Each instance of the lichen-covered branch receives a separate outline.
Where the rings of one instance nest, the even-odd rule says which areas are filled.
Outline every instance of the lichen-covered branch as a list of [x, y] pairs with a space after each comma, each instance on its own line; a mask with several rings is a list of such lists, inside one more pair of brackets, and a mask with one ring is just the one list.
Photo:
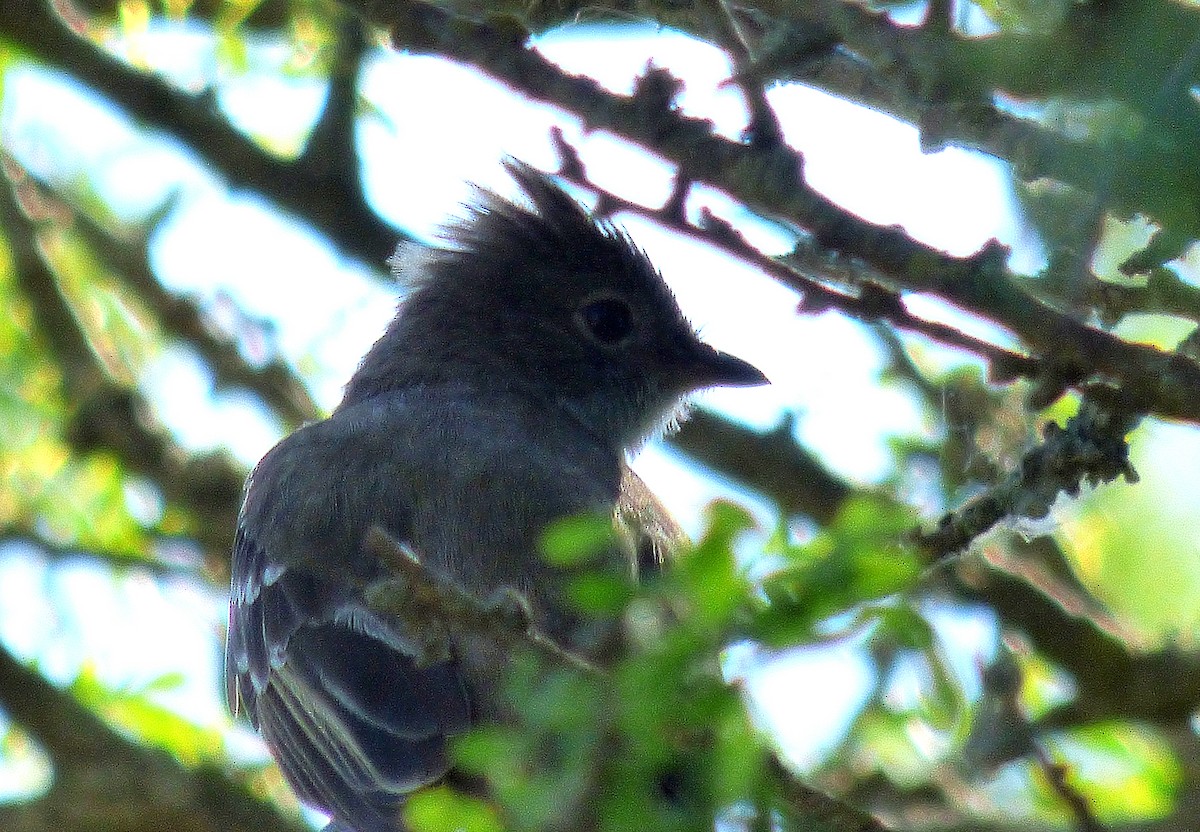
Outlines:
[[1069, 420], [1065, 428], [1053, 423], [1046, 424], [1043, 442], [1026, 453], [1018, 467], [1001, 482], [941, 519], [933, 531], [916, 533], [913, 541], [933, 560], [961, 553], [975, 539], [1006, 518], [1042, 519], [1061, 493], [1076, 496], [1084, 483], [1095, 485], [1123, 475], [1128, 482], [1136, 482], [1136, 477], [1128, 458], [1127, 436], [1142, 416], [1110, 391], [1097, 388], [1082, 400], [1078, 413]]

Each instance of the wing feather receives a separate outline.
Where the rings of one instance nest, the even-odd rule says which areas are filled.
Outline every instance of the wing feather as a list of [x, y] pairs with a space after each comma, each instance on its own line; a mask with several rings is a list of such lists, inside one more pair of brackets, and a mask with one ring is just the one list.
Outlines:
[[396, 829], [394, 817], [406, 794], [440, 778], [448, 768], [446, 739], [467, 729], [471, 721], [470, 699], [455, 661], [419, 666], [403, 649], [408, 639], [335, 584], [302, 569], [283, 567], [243, 529], [238, 535], [234, 562], [270, 571], [271, 582], [245, 567], [234, 572], [243, 582], [232, 594], [226, 666], [230, 702], [244, 708], [271, 748], [288, 782], [303, 800], [331, 812], [336, 819], [362, 832]]

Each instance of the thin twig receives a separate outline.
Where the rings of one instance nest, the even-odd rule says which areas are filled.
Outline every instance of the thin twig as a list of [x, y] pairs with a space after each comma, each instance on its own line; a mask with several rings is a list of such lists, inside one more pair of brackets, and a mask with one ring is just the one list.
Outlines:
[[[854, 269], [843, 262], [833, 265], [827, 253], [817, 254], [811, 246], [798, 245], [782, 259], [771, 258], [751, 246], [731, 224], [706, 213], [704, 227], [698, 227], [687, 221], [682, 212], [671, 208], [678, 200], [669, 200], [664, 208], [654, 209], [624, 199], [592, 182], [588, 177], [574, 149], [556, 128], [551, 136], [563, 159], [562, 176], [575, 184], [596, 192], [605, 211], [611, 213], [626, 211], [639, 214], [697, 241], [710, 245], [750, 264], [803, 295], [802, 311], [816, 312], [833, 308], [859, 320], [871, 323], [883, 321], [977, 355], [989, 362], [994, 380], [1007, 381], [1019, 376], [1034, 377], [1040, 372], [1037, 360], [971, 336], [949, 325], [920, 318], [909, 312], [895, 292], [874, 280], [868, 268]], [[819, 281], [814, 274], [827, 272], [834, 268], [857, 293], [839, 291]]]
[[1053, 761], [1046, 750], [1035, 742], [1034, 747], [1034, 756], [1052, 789], [1064, 801], [1075, 820], [1077, 832], [1106, 832], [1106, 827], [1101, 824], [1092, 811], [1087, 798], [1068, 781], [1068, 767]]

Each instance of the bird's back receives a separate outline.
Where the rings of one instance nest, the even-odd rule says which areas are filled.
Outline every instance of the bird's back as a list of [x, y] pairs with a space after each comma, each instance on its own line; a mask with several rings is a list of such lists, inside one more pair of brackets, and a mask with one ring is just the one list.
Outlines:
[[446, 739], [467, 729], [477, 714], [492, 658], [476, 654], [420, 667], [413, 659], [413, 637], [399, 621], [372, 611], [362, 599], [361, 586], [385, 575], [362, 546], [366, 533], [375, 525], [414, 550], [422, 562], [482, 597], [503, 585], [528, 595], [545, 629], [569, 642], [568, 613], [558, 603], [556, 574], [540, 559], [538, 542], [545, 525], [559, 517], [614, 507], [620, 473], [619, 457], [561, 414], [548, 413], [546, 404], [506, 392], [482, 394], [451, 384], [419, 386], [364, 401], [291, 435], [265, 456], [250, 478], [237, 534], [226, 670], [231, 700], [249, 712], [300, 798], [331, 812], [338, 821], [361, 832], [397, 829], [395, 815], [406, 793], [440, 778], [447, 770]]

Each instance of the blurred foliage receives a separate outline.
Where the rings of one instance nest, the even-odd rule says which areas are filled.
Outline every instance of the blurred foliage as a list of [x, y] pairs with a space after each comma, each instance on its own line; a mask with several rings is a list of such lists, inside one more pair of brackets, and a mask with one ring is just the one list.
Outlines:
[[[511, 724], [476, 729], [457, 744], [456, 756], [463, 769], [489, 779], [499, 800], [507, 827], [516, 830], [564, 828], [583, 805], [603, 830], [679, 830], [704, 828], [727, 811], [750, 812], [764, 821], [776, 808], [767, 801], [765, 748], [736, 688], [725, 683], [712, 660], [741, 628], [740, 622], [749, 617], [746, 575], [735, 564], [732, 541], [752, 526], [748, 514], [733, 505], [713, 505], [708, 529], [692, 550], [681, 554], [675, 567], [645, 586], [624, 608], [631, 645], [615, 666], [594, 674], [528, 657], [516, 662], [506, 695], [516, 717]], [[427, 815], [430, 803], [415, 803], [407, 817], [422, 832], [448, 828], [488, 828], [477, 804], [443, 799], [441, 810], [452, 814]], [[598, 599], [581, 597], [583, 611], [596, 609]], [[586, 551], [587, 537], [576, 541]]]
[[[1179, 430], [1151, 423], [1133, 436], [1134, 465], [1161, 472], [1159, 487], [1150, 489], [1120, 484], [1093, 491], [1064, 518], [1058, 533], [1077, 575], [1106, 606], [1135, 632], [1138, 644], [1147, 649], [1165, 648], [1194, 649], [1200, 626], [1196, 613], [1200, 606], [1200, 573], [1197, 569], [1197, 548], [1194, 521], [1195, 500], [1189, 495], [1171, 493], [1177, 488], [1190, 488], [1181, 478], [1182, 472], [1160, 454], [1170, 455], [1169, 445], [1180, 441]], [[1194, 450], [1180, 449], [1188, 455], [1176, 461], [1190, 460]]]
[[0, 423], [4, 424], [3, 444], [0, 448], [0, 477], [6, 486], [0, 492], [0, 523], [7, 528], [37, 535], [57, 546], [67, 544], [134, 556], [147, 551], [146, 529], [129, 514], [120, 463], [102, 455], [82, 457], [73, 454], [67, 434], [70, 407], [62, 400], [61, 374], [52, 356], [39, 341], [30, 307], [13, 284], [11, 262], [0, 273], [0, 299], [8, 313], [0, 318]]
[[1097, 816], [1111, 824], [1130, 823], [1140, 820], [1166, 817], [1174, 810], [1173, 798], [1180, 785], [1182, 771], [1169, 746], [1157, 732], [1140, 725], [1125, 723], [1093, 724], [1072, 730], [1052, 739], [1049, 744], [1071, 769], [1091, 798]]
[[85, 665], [72, 682], [71, 691], [80, 701], [100, 714], [108, 721], [131, 734], [137, 741], [167, 749], [185, 763], [194, 765], [206, 760], [220, 759], [223, 751], [221, 733], [213, 728], [203, 728], [157, 701], [160, 694], [180, 688], [184, 680], [182, 673], [175, 672], [164, 674], [143, 684], [114, 688], [98, 678], [91, 667]]

